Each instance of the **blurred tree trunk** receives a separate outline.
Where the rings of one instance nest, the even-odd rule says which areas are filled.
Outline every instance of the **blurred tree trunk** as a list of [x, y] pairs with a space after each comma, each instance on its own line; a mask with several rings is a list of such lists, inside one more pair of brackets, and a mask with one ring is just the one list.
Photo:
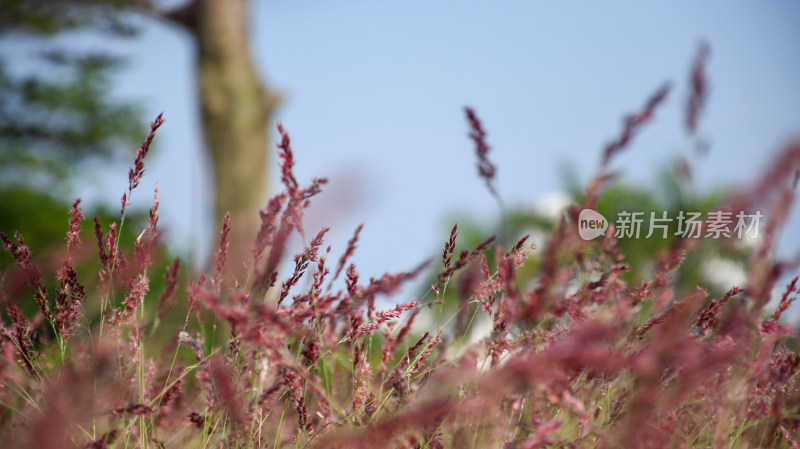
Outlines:
[[267, 194], [268, 154], [268, 123], [278, 99], [258, 79], [249, 50], [249, 0], [196, 0], [168, 14], [169, 18], [186, 26], [193, 32], [197, 45], [197, 77], [205, 138], [213, 166], [215, 186], [216, 229], [220, 228], [225, 212], [231, 213], [231, 229], [229, 257], [236, 266], [228, 267], [237, 271], [247, 254], [259, 226], [258, 209], [265, 206]]
[[[0, 35], [15, 33], [52, 36], [66, 30], [86, 28], [109, 31], [117, 35], [133, 35], [137, 28], [125, 19], [132, 11], [179, 24], [189, 30], [196, 44], [197, 82], [206, 147], [213, 165], [215, 195], [214, 203], [217, 230], [226, 212], [231, 213], [230, 256], [237, 268], [247, 255], [259, 223], [258, 210], [266, 204], [269, 144], [267, 127], [278, 99], [259, 81], [249, 50], [250, 0], [192, 0], [171, 11], [158, 11], [156, 0], [0, 0]], [[51, 166], [58, 167], [84, 156], [104, 155], [113, 136], [123, 135], [123, 124], [134, 123], [132, 110], [107, 104], [100, 96], [105, 90], [102, 77], [112, 61], [102, 58], [70, 59], [69, 55], [59, 54], [58, 59], [80, 68], [78, 80], [70, 84], [20, 81], [7, 77], [0, 63], [0, 147], [7, 150], [0, 157], [13, 162], [24, 162], [31, 152], [16, 141], [6, 144], [9, 138], [25, 138], [63, 151], [49, 151], [46, 155], [55, 161]], [[86, 114], [87, 129], [58, 128], [41, 131], [44, 120], [35, 121], [35, 127], [20, 119], [65, 108], [72, 114]], [[3, 107], [7, 103], [13, 106], [21, 102], [28, 115]], [[20, 148], [17, 153], [9, 155], [8, 148]]]

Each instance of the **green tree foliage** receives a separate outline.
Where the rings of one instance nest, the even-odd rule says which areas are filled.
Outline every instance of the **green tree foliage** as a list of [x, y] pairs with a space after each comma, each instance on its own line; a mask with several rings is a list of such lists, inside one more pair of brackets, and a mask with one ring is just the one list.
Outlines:
[[[665, 169], [659, 182], [650, 189], [621, 182], [617, 182], [607, 187], [597, 199], [597, 211], [613, 225], [621, 212], [643, 212], [643, 221], [638, 238], [620, 237], [615, 244], [625, 256], [617, 262], [628, 268], [620, 277], [630, 285], [638, 285], [654, 276], [660, 259], [669, 255], [670, 250], [681, 239], [676, 218], [681, 211], [698, 213], [705, 218], [709, 212], [724, 203], [726, 196], [722, 189], [701, 194], [692, 192], [676, 173]], [[453, 259], [458, 257], [460, 251], [474, 248], [492, 236], [498, 237], [494, 242], [504, 248], [512, 247], [525, 235], [531, 236], [524, 244], [530, 255], [523, 266], [517, 270], [516, 281], [518, 289], [529, 289], [537, 283], [536, 274], [542, 272], [542, 253], [553, 236], [559, 220], [571, 220], [564, 210], [555, 221], [547, 214], [525, 208], [517, 207], [506, 210], [496, 224], [488, 228], [469, 219], [458, 220], [458, 237]], [[720, 274], [714, 268], [722, 263], [727, 270], [745, 270], [749, 249], [748, 244], [732, 245], [728, 239], [705, 238], [700, 240], [701, 248], [687, 253], [674, 275], [674, 291], [689, 295], [699, 285], [707, 289], [712, 295], [721, 296], [729, 289], [731, 280], [717, 278]], [[473, 317], [478, 315], [479, 304], [464, 301], [464, 292], [474, 290], [475, 283], [481, 281], [480, 264], [476, 258], [455, 275], [440, 292], [440, 305], [448, 316], [455, 316], [452, 329], [456, 334], [474, 331]], [[664, 211], [670, 219], [665, 239], [658, 229], [648, 238], [648, 225], [651, 211], [659, 218]], [[575, 184], [566, 186], [571, 204], [582, 204], [586, 189]], [[571, 252], [567, 244], [560, 262], [571, 264], [582, 264]], [[487, 265], [493, 271], [497, 265], [493, 252], [487, 252]], [[438, 281], [435, 277], [422, 286], [426, 289]], [[593, 260], [596, 255], [585, 253], [585, 260]], [[595, 278], [581, 280], [585, 282], [597, 281], [601, 273]]]
[[132, 36], [136, 31], [125, 19], [125, 12], [134, 7], [134, 2], [113, 0], [72, 0], [55, 2], [32, 0], [0, 0], [0, 42], [7, 48], [22, 38], [38, 51], [37, 58], [25, 61], [6, 55], [0, 59], [0, 180], [0, 187], [5, 188], [12, 184], [22, 184], [43, 191], [54, 191], [57, 183], [63, 192], [64, 183], [81, 164], [90, 159], [110, 159], [126, 150], [131, 155], [143, 125], [133, 104], [110, 99], [110, 73], [121, 62], [111, 54], [79, 54], [59, 47], [58, 35], [76, 29], [86, 29], [122, 36]]
[[109, 70], [116, 64], [113, 59], [103, 56], [69, 56], [62, 54], [51, 54], [41, 61], [49, 73], [56, 72], [67, 76], [61, 77], [38, 75], [14, 76], [0, 64], [0, 177], [3, 188], [11, 184], [22, 184], [42, 190], [52, 190], [55, 183], [62, 183], [72, 177], [78, 177], [77, 169], [87, 160], [96, 159], [109, 160], [122, 155], [131, 155], [143, 129], [135, 106], [110, 99]]
[[[131, 2], [78, 0], [70, 1], [0, 0], [0, 48], [11, 48], [21, 39], [37, 52], [34, 58], [20, 60], [18, 54], [0, 53], [0, 183], [0, 232], [11, 234], [24, 229], [34, 255], [45, 256], [53, 246], [62, 244], [71, 196], [72, 183], [84, 178], [83, 166], [90, 161], [119, 161], [121, 156], [132, 157], [140, 141], [145, 128], [135, 105], [110, 98], [111, 72], [122, 62], [112, 54], [80, 54], [60, 47], [59, 34], [80, 28], [130, 37], [135, 30], [123, 21], [124, 11], [132, 7]], [[89, 216], [97, 214], [105, 224], [114, 216], [104, 210], [88, 211]]]
[[[144, 6], [144, 2], [109, 0], [76, 0], [54, 1], [24, 0], [0, 0], [0, 49], [9, 49], [21, 41], [34, 50], [34, 58], [20, 58], [20, 52], [0, 52], [0, 232], [10, 236], [20, 232], [34, 259], [46, 274], [54, 273], [63, 255], [64, 238], [68, 228], [70, 204], [75, 200], [72, 187], [78, 183], [86, 183], [87, 163], [131, 163], [137, 149], [146, 135], [146, 127], [136, 104], [114, 98], [111, 94], [113, 71], [119, 69], [123, 61], [112, 53], [81, 53], [65, 47], [58, 37], [73, 31], [89, 31], [105, 36], [130, 37], [136, 34], [128, 13]], [[147, 212], [129, 211], [122, 226], [118, 209], [96, 206], [83, 211], [86, 216], [81, 233], [82, 249], [74, 261], [79, 271], [90, 272], [97, 269], [95, 237], [91, 219], [96, 215], [105, 233], [113, 222], [117, 221], [121, 248], [131, 248], [138, 232], [147, 221]], [[24, 286], [10, 286], [20, 289], [16, 298], [19, 306], [25, 313], [33, 313], [36, 307], [30, 289]], [[13, 258], [4, 250], [0, 255], [0, 277], [12, 279], [16, 273]], [[161, 285], [165, 263], [153, 267], [155, 285]], [[92, 277], [81, 277], [79, 281], [90, 288], [97, 280]], [[44, 286], [52, 295], [58, 288], [57, 283], [47, 282]], [[94, 310], [87, 315], [95, 319]]]
[[45, 0], [0, 0], [0, 33], [4, 34], [17, 33], [30, 33], [43, 36], [52, 36], [64, 31], [89, 27], [121, 35], [135, 35], [136, 29], [126, 19], [124, 13], [150, 6], [150, 2], [145, 0], [61, 0], [57, 1]]

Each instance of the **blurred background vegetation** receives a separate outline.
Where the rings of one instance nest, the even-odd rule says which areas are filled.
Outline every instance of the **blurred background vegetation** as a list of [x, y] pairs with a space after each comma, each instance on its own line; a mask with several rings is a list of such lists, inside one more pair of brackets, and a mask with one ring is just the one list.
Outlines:
[[[132, 158], [145, 130], [144, 122], [135, 104], [122, 102], [110, 97], [110, 75], [122, 62], [111, 54], [84, 55], [57, 46], [55, 39], [60, 33], [80, 27], [97, 27], [98, 32], [131, 35], [133, 31], [116, 20], [117, 14], [111, 14], [112, 2], [98, 6], [101, 10], [79, 8], [92, 2], [53, 2], [1, 0], [0, 5], [0, 37], [8, 39], [35, 39], [40, 56], [35, 67], [20, 67], [20, 62], [8, 56], [0, 60], [0, 231], [12, 235], [17, 231], [22, 232], [34, 255], [48, 254], [63, 246], [74, 184], [88, 175], [81, 170], [90, 162], [104, 163]], [[110, 210], [98, 209], [85, 214], [99, 216], [107, 223], [116, 216]], [[0, 258], [4, 266], [8, 264], [10, 257], [4, 253]]]
[[137, 21], [143, 18], [175, 24], [196, 43], [196, 72], [199, 88], [199, 107], [215, 180], [214, 207], [217, 227], [226, 212], [230, 212], [233, 231], [231, 252], [240, 257], [245, 255], [258, 225], [257, 210], [266, 204], [268, 147], [267, 123], [278, 100], [260, 82], [253, 68], [248, 45], [248, 0], [190, 0], [174, 9], [161, 10], [155, 3], [144, 0], [68, 0], [56, 2], [33, 0], [1, 0], [0, 5], [0, 38], [33, 41], [41, 56], [33, 67], [21, 67], [12, 57], [0, 62], [0, 186], [2, 190], [0, 229], [11, 234], [24, 222], [27, 233], [38, 235], [30, 242], [37, 253], [47, 249], [37, 245], [53, 238], [54, 220], [32, 220], [33, 213], [49, 217], [53, 212], [31, 211], [23, 197], [33, 195], [42, 208], [70, 197], [70, 186], [86, 178], [85, 168], [88, 163], [117, 162], [133, 156], [146, 131], [142, 115], [136, 104], [111, 98], [110, 76], [124, 61], [111, 52], [99, 54], [77, 54], [59, 46], [57, 38], [64, 33], [79, 30], [101, 36], [134, 37], [138, 32]]

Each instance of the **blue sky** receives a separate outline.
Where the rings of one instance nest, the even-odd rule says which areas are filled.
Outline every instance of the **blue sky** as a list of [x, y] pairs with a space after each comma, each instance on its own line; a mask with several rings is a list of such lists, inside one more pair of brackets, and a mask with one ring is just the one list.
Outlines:
[[[310, 228], [333, 226], [328, 242], [341, 251], [357, 223], [366, 223], [355, 259], [363, 277], [409, 268], [440, 251], [455, 216], [466, 216], [490, 224], [499, 211], [476, 173], [474, 149], [468, 138], [462, 106], [473, 106], [489, 132], [490, 158], [498, 168], [497, 188], [507, 205], [529, 207], [541, 196], [564, 189], [563, 167], [571, 167], [585, 180], [597, 167], [603, 145], [618, 134], [623, 116], [638, 109], [665, 80], [676, 88], [656, 118], [612, 164], [630, 181], [650, 185], [661, 168], [678, 154], [690, 154], [691, 146], [683, 127], [688, 71], [699, 41], [711, 44], [709, 103], [699, 128], [712, 144], [710, 155], [694, 167], [702, 188], [753, 181], [782, 143], [800, 133], [800, 3], [791, 0], [678, 2], [410, 1], [406, 2], [326, 1], [284, 2], [257, 0], [252, 11], [252, 52], [263, 78], [286, 99], [276, 116], [292, 135], [298, 180], [325, 175], [331, 183], [309, 212]], [[192, 42], [180, 29], [146, 21], [141, 38], [131, 42], [80, 41], [89, 47], [115, 50], [130, 56], [129, 65], [117, 75], [117, 95], [140, 101], [148, 119], [164, 110], [166, 121], [134, 202], [148, 207], [154, 182], [161, 184], [162, 225], [175, 248], [199, 258], [209, 251], [209, 187], [196, 106]], [[77, 195], [116, 203], [125, 187], [125, 166], [118, 173], [98, 175], [94, 188], [87, 187]], [[787, 255], [800, 249], [797, 231], [786, 230]], [[789, 230], [800, 225], [800, 214], [795, 210]]]

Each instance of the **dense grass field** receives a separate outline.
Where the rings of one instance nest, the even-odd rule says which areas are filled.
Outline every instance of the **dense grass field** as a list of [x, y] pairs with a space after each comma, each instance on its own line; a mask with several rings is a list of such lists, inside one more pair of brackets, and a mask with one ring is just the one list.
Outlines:
[[[616, 236], [614, 222], [594, 240], [580, 238], [580, 211], [597, 208], [611, 181], [609, 163], [655, 116], [671, 90], [665, 85], [624, 121], [619, 137], [605, 147], [601, 165], [580, 199], [569, 207], [543, 240], [534, 241], [521, 233], [506, 244], [494, 238], [464, 245], [457, 224], [442, 238], [443, 252], [425, 265], [365, 280], [350, 259], [357, 248], [360, 226], [345, 248], [330, 248], [325, 240], [328, 229], [304, 229], [302, 216], [326, 182], [317, 178], [304, 185], [293, 176], [294, 154], [288, 133], [279, 125], [278, 151], [283, 189], [260, 211], [261, 227], [247, 260], [228, 260], [229, 222], [225, 219], [214, 261], [203, 276], [188, 274], [179, 259], [167, 260], [159, 240], [157, 192], [146, 222], [134, 242], [121, 241], [130, 201], [144, 173], [146, 153], [163, 120], [157, 117], [131, 168], [119, 220], [111, 224], [85, 218], [78, 200], [64, 221], [66, 244], [60, 254], [30, 254], [23, 232], [1, 236], [3, 246], [13, 260], [0, 275], [0, 404], [0, 448], [383, 448], [796, 448], [800, 439], [800, 387], [797, 330], [780, 321], [783, 313], [797, 297], [797, 276], [786, 287], [776, 283], [798, 271], [797, 261], [776, 261], [777, 236], [792, 205], [800, 167], [800, 142], [789, 142], [755, 184], [732, 193], [709, 208], [713, 213], [762, 212], [759, 238], [747, 247], [734, 235], [735, 219], [726, 225], [729, 236], [711, 240], [711, 223], [704, 221], [697, 237], [674, 236], [630, 266], [622, 236]], [[719, 246], [735, 248], [746, 268], [746, 283], [723, 288], [692, 284], [684, 261], [712, 256]], [[494, 196], [495, 171], [485, 129], [476, 112], [467, 108], [466, 121], [478, 160], [478, 173]], [[687, 131], [695, 133], [705, 97], [702, 53], [691, 70], [692, 96], [686, 105]], [[391, 296], [415, 278], [430, 286], [415, 299]], [[306, 247], [297, 254], [289, 254], [289, 238], [299, 234]]]

